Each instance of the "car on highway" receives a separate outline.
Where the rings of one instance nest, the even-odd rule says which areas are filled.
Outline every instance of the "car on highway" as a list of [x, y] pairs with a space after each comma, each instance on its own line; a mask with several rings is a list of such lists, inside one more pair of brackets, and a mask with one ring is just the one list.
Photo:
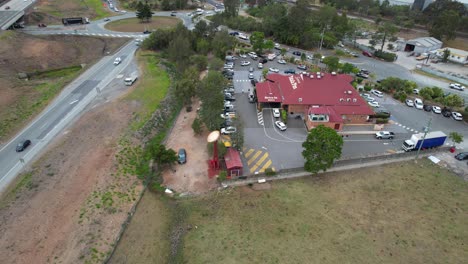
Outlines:
[[21, 152], [25, 150], [30, 144], [31, 146], [31, 141], [27, 139], [28, 140], [24, 140], [18, 143], [18, 145], [16, 147], [16, 152]]
[[281, 59], [277, 61], [279, 64], [286, 64], [286, 61], [282, 59]]
[[414, 106], [414, 102], [410, 99], [406, 99], [405, 103], [406, 103], [407, 106], [412, 107]]
[[293, 69], [287, 69], [283, 71], [285, 72], [283, 73], [288, 74], [295, 74], [295, 70]]
[[170, 15], [171, 16], [176, 16], [177, 11], [176, 13], [176, 11], [172, 11]]
[[38, 26], [39, 27], [47, 27], [47, 25], [43, 23], [39, 23]]
[[278, 108], [274, 108], [273, 110], [272, 108], [273, 115], [275, 118], [279, 118], [280, 116], [280, 110]]
[[299, 51], [293, 51], [292, 54], [297, 56], [301, 56], [302, 53]]
[[456, 155], [455, 156], [456, 159], [459, 160], [464, 160], [468, 159], [468, 152], [461, 152]]
[[187, 162], [187, 158], [186, 151], [184, 148], [180, 148], [178, 151], [178, 163], [181, 164], [185, 164]]
[[119, 65], [121, 62], [122, 61], [120, 57], [116, 57], [118, 58], [115, 58], [114, 63], [114, 65]]
[[422, 110], [423, 108], [423, 101], [421, 99], [417, 98], [414, 100], [414, 105], [416, 109], [418, 109]]
[[278, 73], [279, 71], [279, 69], [277, 68], [269, 68], [269, 71], [272, 72]]
[[438, 106], [432, 106], [432, 111], [437, 114], [441, 114], [441, 110], [442, 111], [440, 107]]
[[457, 112], [452, 112], [452, 115], [453, 119], [454, 119], [458, 121], [462, 121], [463, 119], [463, 117], [461, 113]]
[[226, 135], [229, 134], [236, 133], [237, 129], [235, 128], [237, 127], [229, 126], [225, 128], [221, 128], [221, 133]]
[[282, 131], [285, 131], [287, 128], [285, 124], [281, 121], [275, 121], [275, 124], [278, 129]]
[[393, 139], [395, 135], [394, 132], [386, 131], [380, 131], [376, 133], [375, 136], [378, 139]]
[[450, 88], [462, 91], [465, 89], [465, 86], [462, 85], [458, 83], [450, 83], [449, 86]]
[[371, 90], [371, 93], [378, 97], [383, 97], [383, 93], [381, 91], [375, 90]]
[[250, 65], [250, 62], [248, 61], [241, 61], [241, 66], [246, 66]]
[[373, 107], [377, 107], [376, 108], [380, 107], [379, 103], [375, 101], [369, 101], [368, 104]]
[[104, 18], [104, 20], [105, 22], [110, 21], [110, 18]]

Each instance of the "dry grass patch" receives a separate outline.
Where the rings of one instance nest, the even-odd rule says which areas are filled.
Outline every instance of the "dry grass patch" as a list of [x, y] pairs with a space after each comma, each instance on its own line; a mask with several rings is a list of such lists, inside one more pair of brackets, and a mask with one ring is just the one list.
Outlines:
[[146, 23], [142, 23], [138, 18], [132, 18], [119, 20], [111, 22], [105, 25], [106, 29], [114, 31], [127, 32], [143, 32], [145, 29], [150, 31], [159, 29], [163, 29], [175, 27], [178, 23], [182, 23], [180, 19], [171, 17], [165, 17], [153, 16], [150, 22]]

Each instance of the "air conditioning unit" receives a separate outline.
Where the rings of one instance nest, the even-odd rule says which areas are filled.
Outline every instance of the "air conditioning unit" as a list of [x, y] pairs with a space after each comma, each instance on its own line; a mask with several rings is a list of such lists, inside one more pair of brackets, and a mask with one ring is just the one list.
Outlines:
[[347, 98], [347, 102], [350, 102], [351, 100], [351, 98]]
[[344, 98], [340, 98], [339, 101], [342, 102], [344, 101]]
[[301, 102], [302, 102], [302, 98], [298, 98], [298, 101]]
[[353, 102], [357, 102], [357, 99], [355, 98], [353, 98]]
[[331, 72], [332, 76], [336, 76], [337, 75], [336, 72]]

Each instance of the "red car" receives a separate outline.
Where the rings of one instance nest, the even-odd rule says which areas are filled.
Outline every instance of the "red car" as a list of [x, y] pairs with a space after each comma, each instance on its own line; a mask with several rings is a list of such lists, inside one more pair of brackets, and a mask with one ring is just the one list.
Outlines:
[[362, 53], [363, 55], [368, 57], [372, 57], [372, 54], [366, 51], [363, 51]]

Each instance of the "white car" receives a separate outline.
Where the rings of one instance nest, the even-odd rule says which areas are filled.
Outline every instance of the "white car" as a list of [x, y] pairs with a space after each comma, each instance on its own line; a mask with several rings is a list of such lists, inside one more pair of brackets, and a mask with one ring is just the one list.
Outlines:
[[263, 64], [262, 63], [258, 63], [258, 67], [259, 69], [263, 69]]
[[231, 134], [236, 132], [237, 131], [235, 127], [229, 126], [230, 127], [222, 128], [221, 129], [221, 133], [224, 134]]
[[383, 93], [377, 90], [372, 90], [371, 93], [378, 97], [383, 97]]
[[256, 59], [258, 57], [256, 53], [254, 52], [249, 52], [248, 55], [249, 56], [254, 59]]
[[414, 106], [414, 102], [412, 100], [408, 99], [406, 99], [406, 105], [410, 107], [413, 107]]
[[376, 99], [370, 96], [367, 97], [364, 97], [364, 99], [368, 102], [374, 102], [375, 100]]
[[313, 59], [312, 55], [307, 55], [307, 59], [312, 60]]
[[275, 121], [275, 124], [278, 128], [279, 129], [282, 131], [285, 131], [287, 128], [285, 124], [281, 121]]
[[453, 119], [454, 119], [458, 121], [462, 121], [463, 119], [463, 117], [460, 113], [456, 112], [452, 112], [452, 115]]
[[279, 71], [279, 69], [277, 68], [269, 68], [269, 71], [272, 72], [278, 73]]
[[376, 108], [380, 107], [378, 102], [375, 101], [371, 101], [367, 103], [369, 104], [369, 105], [373, 107], [377, 107]]
[[274, 48], [279, 50], [280, 48], [281, 50], [280, 44], [276, 43], [274, 44]]
[[413, 89], [413, 93], [415, 94], [419, 94], [419, 89]]
[[453, 89], [454, 89], [462, 91], [465, 89], [465, 86], [462, 85], [458, 83], [450, 83], [449, 87]]
[[417, 98], [414, 100], [414, 105], [416, 109], [421, 109], [419, 110], [423, 109], [423, 101], [421, 99]]
[[224, 114], [220, 114], [221, 118], [226, 119], [231, 119], [236, 117], [236, 116], [235, 112], [227, 112]]
[[248, 38], [245, 34], [239, 33], [238, 37], [241, 39], [246, 40], [248, 40]]
[[248, 78], [250, 79], [254, 79], [254, 77], [253, 73], [249, 73]]
[[241, 61], [241, 66], [246, 66], [250, 65], [250, 62], [248, 61]]
[[121, 59], [122, 58], [119, 57], [115, 58], [114, 63], [114, 65], [117, 65], [121, 63]]
[[280, 110], [277, 108], [275, 108], [271, 111], [273, 112], [273, 115], [275, 118], [279, 118], [280, 116]]
[[279, 64], [286, 64], [286, 61], [282, 59], [281, 59], [277, 61]]
[[247, 55], [245, 54], [240, 54], [239, 56], [242, 58], [247, 58]]
[[437, 114], [441, 114], [441, 108], [438, 106], [432, 106], [432, 111]]

